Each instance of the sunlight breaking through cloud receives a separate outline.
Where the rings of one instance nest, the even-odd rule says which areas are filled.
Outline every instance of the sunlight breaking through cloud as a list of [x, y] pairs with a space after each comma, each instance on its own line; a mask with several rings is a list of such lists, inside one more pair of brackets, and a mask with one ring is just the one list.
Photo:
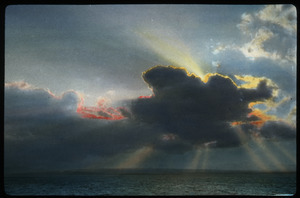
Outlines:
[[188, 69], [191, 72], [201, 77], [203, 77], [205, 73], [203, 71], [200, 64], [197, 63], [197, 62], [192, 56], [189, 51], [188, 47], [184, 45], [183, 41], [178, 38], [174, 38], [170, 35], [166, 38], [163, 36], [151, 32], [141, 31], [137, 31], [138, 35], [142, 40], [145, 45], [158, 54], [158, 56], [159, 56], [175, 66], [184, 67]]

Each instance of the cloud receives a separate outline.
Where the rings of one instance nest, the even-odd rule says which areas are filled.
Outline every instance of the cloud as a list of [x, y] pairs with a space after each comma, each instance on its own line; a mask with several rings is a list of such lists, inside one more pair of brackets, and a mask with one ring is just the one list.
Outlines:
[[295, 104], [290, 111], [287, 117], [287, 119], [289, 122], [294, 124], [296, 128], [296, 120], [297, 108]]
[[250, 59], [251, 60], [255, 60], [255, 58], [267, 58], [273, 60], [277, 60], [281, 58], [275, 51], [271, 52], [266, 51], [264, 48], [264, 43], [273, 37], [275, 35], [269, 30], [264, 28], [260, 28], [262, 29], [259, 29], [254, 38], [249, 42], [245, 44], [241, 47], [239, 49], [244, 55], [246, 57]]
[[48, 90], [35, 87], [25, 82], [14, 82], [12, 83], [5, 83], [5, 118], [12, 118], [16, 117], [19, 118], [34, 117], [38, 119], [42, 120], [44, 115], [52, 115], [53, 119], [59, 117], [73, 114], [75, 113], [78, 100], [76, 91], [70, 91], [66, 92], [59, 97], [56, 96]]
[[[247, 82], [239, 86], [247, 88], [255, 86], [260, 79], [255, 80], [254, 78], [258, 78], [265, 77], [272, 80], [273, 84], [273, 92], [274, 98], [263, 104], [267, 107], [269, 114], [275, 114], [283, 119], [288, 120], [287, 116], [290, 106], [294, 104], [292, 99], [288, 101], [286, 98], [295, 98], [296, 80], [296, 51], [297, 47], [296, 26], [296, 8], [292, 5], [271, 5], [263, 7], [255, 12], [241, 14], [241, 20], [237, 27], [243, 35], [241, 42], [231, 43], [219, 43], [215, 50], [212, 49], [216, 59], [222, 62], [222, 67], [218, 67], [217, 71], [223, 74], [230, 75], [234, 72], [236, 79]], [[267, 81], [270, 87], [269, 80]], [[283, 103], [280, 101], [286, 101]]]
[[260, 20], [268, 22], [272, 24], [275, 24], [280, 26], [288, 31], [288, 32], [295, 33], [297, 29], [297, 19], [296, 10], [295, 6], [291, 5], [267, 5], [263, 10], [259, 11], [256, 15]]
[[229, 49], [236, 48], [234, 47], [236, 46], [232, 45], [219, 44], [221, 43], [217, 44], [217, 48], [216, 46], [212, 52], [214, 55], [220, 54], [219, 53]]
[[244, 56], [250, 60], [255, 60], [259, 58], [262, 58], [277, 62], [281, 65], [295, 65], [296, 61], [296, 33], [297, 29], [296, 10], [293, 5], [269, 5], [255, 13], [243, 13], [241, 17], [241, 22], [237, 26], [239, 29], [249, 40], [248, 42], [240, 44], [232, 44], [230, 45], [220, 44], [211, 52], [216, 55], [221, 52], [227, 50], [235, 50], [241, 52]]
[[291, 5], [268, 5], [259, 11], [255, 13], [250, 14], [248, 13], [243, 13], [241, 17], [241, 21], [237, 26], [245, 35], [249, 35], [253, 37], [253, 32], [258, 29], [262, 26], [264, 26], [271, 29], [275, 29], [279, 27], [275, 27], [278, 26], [286, 31], [284, 32], [290, 34], [295, 34], [297, 30], [297, 12], [295, 6]]
[[[118, 157], [127, 156], [144, 147], [151, 148], [151, 152], [156, 150], [160, 153], [173, 154], [185, 153], [200, 147], [235, 147], [245, 143], [249, 140], [254, 131], [267, 139], [292, 139], [293, 135], [288, 125], [278, 122], [260, 128], [250, 122], [261, 121], [261, 115], [248, 116], [255, 111], [248, 107], [250, 102], [264, 101], [272, 97], [272, 89], [265, 79], [257, 79], [257, 86], [250, 89], [237, 86], [231, 78], [218, 74], [210, 74], [201, 79], [193, 74], [189, 74], [184, 68], [157, 66], [143, 73], [144, 80], [153, 91], [152, 97], [142, 97], [132, 100], [127, 108], [119, 109], [121, 114], [128, 118], [117, 120], [95, 119], [86, 118], [77, 110], [82, 104], [81, 95], [74, 91], [68, 91], [57, 97], [48, 90], [34, 87], [24, 82], [5, 83], [4, 134], [5, 170], [36, 170], [71, 169], [83, 168], [98, 164], [105, 164], [109, 167], [110, 163], [114, 164]], [[237, 126], [231, 124], [234, 122], [245, 122], [241, 126], [247, 137], [240, 139]], [[287, 133], [274, 130], [277, 126]], [[100, 109], [103, 114], [102, 108], [90, 108], [84, 110]], [[270, 120], [265, 119], [263, 123]]]
[[249, 26], [253, 23], [253, 19], [254, 20], [252, 15], [251, 14], [243, 13], [241, 17], [241, 21], [240, 24], [237, 25], [238, 28], [245, 34], [250, 35], [251, 33], [249, 29]]
[[290, 125], [283, 122], [277, 121], [268, 121], [270, 122], [266, 122], [264, 126], [261, 128], [260, 133], [261, 136], [267, 139], [274, 140], [282, 140], [280, 139], [288, 140], [295, 139], [296, 137], [296, 128], [291, 126]]
[[80, 103], [80, 96], [77, 92], [71, 91], [66, 92], [61, 96], [55, 96], [49, 90], [36, 88], [24, 82], [5, 83], [4, 135], [5, 165], [6, 170], [19, 170], [19, 171], [63, 169], [69, 169], [86, 167], [95, 161], [101, 159], [106, 160], [110, 157], [121, 153], [133, 151], [153, 142], [160, 130], [152, 126], [135, 122], [129, 119], [119, 120], [120, 121], [110, 120], [89, 119], [81, 117], [77, 112], [77, 108]]
[[[278, 86], [271, 80], [267, 78], [263, 77], [257, 77], [249, 75], [242, 75], [244, 76], [238, 75], [234, 75], [234, 77], [238, 80], [242, 81], [244, 83], [238, 86], [241, 88], [245, 88], [249, 89], [256, 88], [259, 84], [260, 82], [265, 81], [270, 88], [271, 86], [274, 91], [274, 89], [278, 89]], [[274, 96], [274, 93], [273, 94]]]
[[168, 66], [157, 66], [143, 73], [144, 80], [153, 91], [153, 97], [149, 98], [141, 98], [132, 102], [131, 110], [133, 118], [139, 121], [156, 124], [168, 132], [174, 134], [175, 139], [189, 142], [192, 145], [200, 145], [207, 142], [216, 141], [216, 146], [222, 147], [233, 146], [237, 146], [242, 143], [236, 133], [235, 129], [231, 126], [231, 122], [238, 121], [249, 121], [248, 115], [252, 110], [248, 108], [248, 104], [253, 101], [262, 101], [272, 97], [272, 90], [267, 86], [265, 81], [262, 80], [255, 89], [238, 88], [234, 82], [228, 77], [217, 74], [213, 75], [209, 75], [207, 81], [188, 73], [185, 69]]
[[290, 5], [282, 6], [284, 5], [268, 5], [263, 9], [251, 15], [249, 14], [243, 14], [241, 23], [238, 26], [242, 31], [245, 34], [251, 37], [253, 39], [251, 41], [243, 45], [239, 49], [246, 57], [250, 59], [261, 58], [265, 58], [270, 59], [274, 61], [279, 61], [282, 63], [296, 63], [296, 28], [297, 24], [296, 19], [296, 10], [294, 6]]

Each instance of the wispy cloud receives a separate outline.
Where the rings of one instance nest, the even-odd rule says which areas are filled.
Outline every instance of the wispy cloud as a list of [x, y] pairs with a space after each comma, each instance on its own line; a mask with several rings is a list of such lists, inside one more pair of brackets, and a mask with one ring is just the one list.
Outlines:
[[273, 51], [274, 52], [269, 52], [264, 49], [264, 43], [272, 38], [274, 34], [268, 29], [262, 28], [256, 32], [256, 33], [254, 38], [249, 42], [245, 44], [239, 48], [238, 49], [243, 53], [245, 57], [249, 58], [250, 60], [254, 60], [257, 58], [265, 58], [273, 60], [277, 60], [281, 59], [281, 57], [277, 52]]
[[259, 11], [256, 15], [260, 20], [281, 26], [282, 27], [290, 33], [296, 33], [297, 27], [297, 20], [296, 9], [293, 5], [288, 6], [282, 5], [267, 5], [263, 10]]
[[227, 50], [235, 50], [239, 51], [247, 58], [251, 60], [255, 60], [259, 58], [263, 58], [278, 62], [281, 65], [296, 65], [296, 32], [297, 28], [296, 13], [295, 7], [291, 5], [268, 5], [263, 9], [255, 13], [244, 13], [241, 17], [241, 22], [237, 26], [240, 31], [244, 34], [249, 41], [242, 44], [230, 44], [232, 45], [220, 44], [211, 51], [214, 55]]

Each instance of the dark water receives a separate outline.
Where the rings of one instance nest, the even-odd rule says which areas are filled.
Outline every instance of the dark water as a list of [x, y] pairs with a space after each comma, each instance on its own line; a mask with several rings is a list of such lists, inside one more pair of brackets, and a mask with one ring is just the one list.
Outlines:
[[10, 195], [268, 195], [291, 194], [296, 193], [296, 173], [204, 173], [166, 173], [162, 174], [148, 173], [107, 174], [93, 173], [69, 174], [25, 175], [6, 176], [4, 179], [5, 188], [5, 192]]

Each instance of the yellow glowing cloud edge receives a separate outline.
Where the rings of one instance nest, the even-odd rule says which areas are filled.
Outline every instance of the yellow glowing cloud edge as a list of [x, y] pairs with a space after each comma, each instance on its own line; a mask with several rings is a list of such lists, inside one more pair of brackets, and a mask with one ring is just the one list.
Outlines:
[[[271, 79], [264, 77], [256, 77], [249, 75], [234, 75], [234, 77], [238, 80], [243, 81], [246, 83], [239, 85], [238, 85], [228, 76], [217, 73], [208, 73], [202, 78], [194, 73], [188, 71], [188, 69], [184, 67], [180, 67], [172, 65], [164, 66], [166, 65], [157, 65], [155, 66], [150, 68], [142, 73], [142, 77], [148, 72], [158, 67], [162, 67], [175, 69], [185, 71], [186, 75], [191, 77], [200, 79], [202, 82], [207, 83], [211, 76], [219, 76], [228, 79], [239, 89], [255, 89], [262, 80], [266, 81], [267, 85], [268, 86], [273, 88], [272, 97], [263, 101], [257, 101], [251, 102], [248, 104], [248, 108], [253, 110], [252, 116], [257, 114], [262, 120], [260, 121], [268, 121], [266, 120], [275, 121], [281, 121], [291, 125], [291, 123], [287, 120], [280, 119], [275, 115], [270, 115], [266, 113], [273, 108], [279, 107], [278, 106], [287, 101], [287, 97], [278, 102], [274, 102], [274, 98], [278, 96], [279, 89], [276, 83], [274, 83]], [[264, 104], [267, 108], [263, 110], [253, 107], [258, 104]], [[232, 123], [233, 126], [245, 123], [243, 122], [237, 121]]]

